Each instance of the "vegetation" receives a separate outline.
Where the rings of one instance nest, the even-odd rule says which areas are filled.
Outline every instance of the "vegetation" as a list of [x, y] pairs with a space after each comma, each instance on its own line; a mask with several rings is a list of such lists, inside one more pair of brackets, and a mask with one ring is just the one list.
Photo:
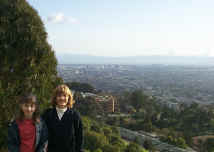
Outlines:
[[0, 72], [0, 97], [1, 101], [0, 108], [1, 113], [0, 118], [0, 146], [6, 146], [7, 127], [7, 123], [12, 119], [17, 108], [17, 100], [19, 96], [26, 92], [32, 92], [37, 95], [38, 99], [42, 104], [42, 109], [49, 99], [53, 89], [57, 84], [61, 82], [61, 79], [57, 77], [57, 69], [56, 71], [57, 61], [54, 52], [50, 46], [47, 41], [47, 34], [45, 30], [44, 26], [36, 10], [31, 7], [26, 0], [1, 0], [0, 3]]
[[67, 82], [69, 83], [65, 83], [69, 86], [70, 89], [78, 92], [86, 92], [95, 93], [96, 91], [94, 87], [87, 83], [72, 82]]
[[[118, 98], [121, 106], [121, 112], [127, 113], [128, 109], [132, 108], [134, 112], [132, 113], [130, 118], [121, 118], [119, 124], [123, 127], [134, 130], [143, 130], [147, 132], [154, 132], [161, 136], [161, 140], [170, 144], [183, 148], [187, 148], [187, 146], [193, 146], [192, 137], [200, 135], [213, 134], [214, 126], [214, 112], [212, 107], [201, 106], [198, 104], [194, 103], [190, 105], [181, 104], [177, 110], [168, 107], [157, 103], [155, 98], [147, 97], [146, 96], [143, 91], [138, 90], [126, 93], [122, 95]], [[138, 102], [138, 104], [135, 103]]]
[[[188, 106], [188, 105], [181, 104], [178, 109], [175, 110], [164, 105], [159, 104], [156, 101], [156, 99], [148, 96], [141, 90], [137, 90], [133, 92], [127, 92], [117, 97], [119, 101], [120, 105], [120, 112], [129, 115], [124, 117], [108, 117], [104, 116], [98, 120], [109, 124], [127, 128], [128, 129], [139, 131], [142, 130], [148, 132], [154, 133], [160, 136], [160, 140], [176, 146], [181, 148], [194, 147], [192, 138], [199, 135], [209, 134], [209, 131], [212, 135], [214, 128], [214, 114], [212, 108], [208, 107], [202, 107], [198, 104], [194, 103]], [[84, 98], [83, 99], [79, 93], [78, 98], [79, 100], [75, 106], [80, 112], [93, 118], [98, 115], [102, 114], [102, 107], [100, 107], [92, 97]], [[146, 143], [146, 147], [150, 144]], [[87, 102], [89, 104], [84, 104]]]
[[120, 138], [120, 135], [117, 129], [114, 127], [102, 124], [103, 123], [98, 123], [98, 122], [88, 117], [83, 117], [84, 131], [85, 142], [84, 147], [85, 151], [96, 152], [147, 152], [146, 150], [139, 145], [135, 143], [131, 142], [130, 143]]

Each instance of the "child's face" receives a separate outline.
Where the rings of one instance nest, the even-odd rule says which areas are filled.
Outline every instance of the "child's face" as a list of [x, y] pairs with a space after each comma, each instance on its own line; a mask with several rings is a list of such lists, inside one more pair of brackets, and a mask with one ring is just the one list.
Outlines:
[[69, 96], [67, 94], [61, 93], [57, 95], [56, 99], [56, 103], [58, 108], [63, 108], [67, 107], [68, 102], [69, 98]]
[[22, 104], [21, 105], [21, 110], [23, 111], [24, 115], [25, 118], [30, 119], [32, 118], [34, 111], [35, 113], [36, 107], [35, 103], [24, 103]]

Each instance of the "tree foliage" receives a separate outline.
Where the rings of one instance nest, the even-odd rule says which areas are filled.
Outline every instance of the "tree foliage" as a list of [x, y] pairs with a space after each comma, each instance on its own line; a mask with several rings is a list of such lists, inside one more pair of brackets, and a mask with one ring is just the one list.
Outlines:
[[[45, 30], [44, 25], [40, 17], [35, 9], [30, 6], [26, 0], [1, 0], [0, 3], [0, 96], [1, 100], [0, 109], [1, 113], [0, 118], [0, 127], [1, 131], [0, 135], [2, 138], [2, 127], [4, 127], [7, 121], [11, 119], [13, 115], [17, 108], [17, 97], [27, 92], [32, 92], [37, 95], [38, 101], [43, 102], [47, 101], [56, 85], [61, 82], [61, 79], [57, 77], [57, 69], [56, 71], [57, 61], [54, 52], [50, 46], [47, 41], [47, 34]], [[0, 143], [2, 145], [1, 140]]]
[[[120, 136], [118, 131], [115, 127], [111, 127], [109, 126], [94, 120], [88, 117], [83, 116], [85, 117], [82, 118], [84, 126], [87, 126], [83, 129], [85, 130], [84, 139], [85, 140], [84, 149], [93, 152], [124, 152], [128, 151], [135, 152], [147, 152], [146, 150], [139, 145], [135, 143], [136, 144], [132, 143], [130, 146], [127, 141], [123, 140]], [[93, 128], [99, 126], [99, 130]]]
[[68, 82], [67, 84], [71, 90], [74, 90], [80, 92], [88, 92], [95, 93], [95, 88], [91, 85], [87, 83], [72, 82]]
[[93, 131], [88, 131], [90, 132], [86, 132], [85, 135], [85, 148], [93, 151], [94, 150], [99, 149], [97, 148], [102, 148], [103, 146], [108, 144], [108, 142], [107, 138], [103, 135]]
[[125, 151], [126, 152], [146, 152], [146, 150], [141, 147], [137, 144], [131, 142], [127, 147]]
[[[197, 103], [188, 104], [182, 103], [178, 103], [178, 108], [174, 109], [165, 104], [160, 103], [157, 98], [152, 97], [148, 97], [148, 96], [144, 94], [142, 90], [136, 90], [132, 92], [126, 92], [125, 94], [121, 94], [118, 98], [119, 102], [121, 106], [121, 112], [128, 113], [128, 107], [132, 107], [136, 108], [136, 112], [130, 114], [130, 118], [120, 118], [119, 126], [124, 127], [128, 129], [139, 131], [139, 130], [143, 130], [147, 132], [152, 132], [157, 134], [161, 136], [162, 141], [166, 142], [173, 145], [183, 148], [187, 148], [188, 146], [192, 147], [194, 143], [193, 142], [193, 137], [198, 136], [209, 135], [213, 135], [214, 127], [214, 112], [212, 106], [200, 105]], [[207, 146], [212, 145], [210, 142]]]
[[148, 100], [148, 96], [147, 96], [144, 94], [143, 93], [141, 90], [137, 90], [133, 92], [132, 92], [131, 96], [130, 100], [131, 98], [131, 102], [133, 106], [134, 106], [136, 110], [138, 110], [144, 106], [146, 100]]

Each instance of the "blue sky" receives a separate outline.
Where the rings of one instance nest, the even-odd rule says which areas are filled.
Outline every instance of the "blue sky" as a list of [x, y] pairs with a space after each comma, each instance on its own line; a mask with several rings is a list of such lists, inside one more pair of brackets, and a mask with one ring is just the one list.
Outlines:
[[71, 53], [72, 54], [82, 54], [102, 56], [127, 56], [150, 55], [164, 55], [187, 56], [214, 56], [214, 0], [127, 0], [27, 0], [38, 12], [44, 22], [48, 36], [48, 40], [57, 54]]

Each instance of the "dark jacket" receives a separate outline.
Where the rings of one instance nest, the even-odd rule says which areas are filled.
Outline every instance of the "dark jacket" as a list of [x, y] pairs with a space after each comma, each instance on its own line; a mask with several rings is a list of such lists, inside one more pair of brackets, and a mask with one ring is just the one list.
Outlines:
[[82, 122], [79, 113], [69, 108], [65, 112], [61, 120], [59, 120], [56, 109], [54, 108], [50, 108], [52, 109], [47, 109], [43, 115], [43, 118], [46, 122], [49, 134], [48, 139], [48, 152], [61, 152], [59, 151], [66, 152], [82, 152], [83, 140], [83, 133]]
[[[18, 126], [15, 120], [11, 122], [8, 127], [8, 151], [11, 152], [19, 152], [20, 148], [20, 139]], [[48, 131], [46, 126], [43, 120], [41, 118], [40, 123], [36, 123], [36, 133], [35, 152], [45, 152], [44, 150], [45, 144], [47, 144], [48, 135]]]

